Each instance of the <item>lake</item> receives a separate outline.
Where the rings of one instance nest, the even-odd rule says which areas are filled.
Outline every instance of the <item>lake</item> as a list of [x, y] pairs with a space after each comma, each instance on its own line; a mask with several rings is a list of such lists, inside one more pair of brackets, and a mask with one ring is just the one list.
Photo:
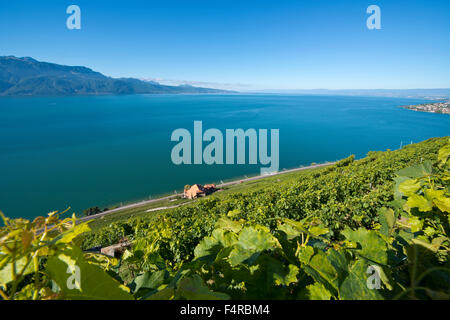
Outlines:
[[450, 115], [417, 112], [400, 108], [397, 106], [425, 102], [418, 99], [367, 97], [277, 95], [133, 95], [128, 96], [55, 97], [43, 98], [0, 98], [0, 208], [7, 216], [31, 218], [56, 210], [63, 210], [69, 207], [80, 216], [83, 210], [93, 206], [106, 207], [182, 191], [184, 185], [198, 183], [216, 183], [259, 173], [261, 165], [174, 165], [171, 161], [171, 151], [176, 142], [170, 142], [171, 132], [179, 127], [193, 131], [193, 121], [202, 120], [204, 129], [217, 128], [223, 132], [227, 129], [280, 129], [280, 169], [336, 160], [355, 154], [358, 159], [373, 150], [399, 149], [400, 145], [450, 134]]

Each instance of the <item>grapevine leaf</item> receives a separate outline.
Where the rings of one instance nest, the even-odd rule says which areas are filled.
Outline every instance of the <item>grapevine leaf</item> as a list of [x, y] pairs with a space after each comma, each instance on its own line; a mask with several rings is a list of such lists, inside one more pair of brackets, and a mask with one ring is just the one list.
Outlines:
[[387, 254], [387, 244], [381, 237], [377, 235], [375, 231], [367, 230], [363, 228], [359, 228], [358, 230], [354, 231], [350, 229], [345, 229], [342, 233], [348, 240], [359, 243], [361, 247], [361, 250], [358, 250], [361, 256], [379, 264], [385, 265], [388, 259]]
[[160, 271], [152, 272], [147, 272], [139, 276], [134, 279], [134, 282], [136, 286], [134, 292], [136, 292], [141, 288], [155, 289], [157, 288], [164, 283], [164, 281], [167, 275], [167, 271], [165, 270], [158, 270]]
[[196, 259], [202, 259], [200, 260], [211, 262], [215, 260], [218, 253], [224, 248], [230, 247], [236, 243], [238, 238], [235, 234], [230, 232], [223, 229], [215, 229], [210, 237], [206, 237], [198, 244], [194, 250], [194, 254]]
[[424, 222], [423, 221], [423, 220], [415, 216], [413, 216], [407, 220], [410, 226], [412, 232], [414, 233], [422, 230]]
[[235, 233], [239, 233], [239, 232], [242, 228], [242, 223], [239, 223], [241, 222], [231, 220], [225, 217], [221, 217], [217, 222], [215, 227], [218, 228], [222, 228], [222, 229], [231, 231]]
[[279, 264], [270, 264], [270, 267], [272, 267], [273, 276], [275, 285], [283, 285], [287, 286], [291, 284], [297, 282], [297, 275], [300, 269], [296, 266], [291, 264], [290, 263], [286, 270], [282, 264], [278, 263]]
[[332, 294], [325, 287], [322, 283], [318, 282], [315, 283], [306, 287], [310, 300], [330, 300], [332, 296]]
[[212, 232], [212, 237], [218, 241], [223, 247], [228, 247], [234, 245], [238, 240], [238, 236], [234, 233], [230, 232], [225, 229], [217, 229]]
[[419, 211], [423, 212], [427, 212], [432, 210], [433, 206], [432, 207], [432, 202], [421, 195], [414, 194], [410, 196], [409, 196], [407, 201], [405, 205], [409, 208], [418, 208]]
[[89, 227], [88, 223], [81, 223], [63, 233], [57, 237], [55, 238], [56, 242], [57, 243], [70, 243], [75, 238], [79, 235], [87, 232], [91, 231], [90, 227]]
[[440, 237], [433, 239], [433, 241], [431, 243], [422, 239], [413, 239], [411, 240], [413, 244], [419, 245], [431, 251], [436, 253], [439, 249], [441, 245], [447, 238], [445, 237]]
[[445, 195], [445, 191], [443, 190], [426, 189], [424, 192], [427, 198], [428, 199], [432, 201], [434, 205], [436, 205], [441, 211], [450, 213], [450, 197], [446, 197]]
[[[2, 260], [2, 267], [0, 270], [0, 283], [1, 285], [5, 285], [12, 281], [13, 280], [12, 273], [13, 264], [8, 256]], [[15, 266], [16, 272], [17, 274], [21, 272], [25, 268], [23, 275], [25, 275], [29, 274], [33, 272], [33, 264], [31, 263], [27, 263], [30, 261], [27, 261], [26, 257], [23, 257], [15, 261]]]
[[408, 196], [409, 196], [416, 193], [421, 187], [420, 183], [416, 180], [414, 179], [410, 179], [402, 182], [399, 186], [399, 190], [403, 195]]
[[148, 300], [170, 300], [174, 297], [175, 291], [174, 289], [170, 287], [167, 287], [153, 294], [146, 299]]
[[244, 248], [238, 244], [239, 245], [235, 245], [231, 252], [229, 256], [229, 261], [231, 265], [232, 266], [236, 266], [241, 263], [245, 261], [249, 264], [251, 264], [259, 257], [260, 251], [248, 250]]
[[346, 255], [341, 252], [337, 251], [333, 249], [330, 249], [327, 253], [327, 258], [330, 262], [331, 264], [336, 270], [338, 274], [338, 278], [339, 286], [343, 281], [348, 274], [348, 262], [345, 256]]
[[240, 232], [238, 242], [236, 244], [229, 257], [231, 265], [234, 266], [246, 260], [250, 259], [249, 263], [253, 263], [262, 251], [273, 249], [281, 247], [279, 243], [275, 237], [271, 234], [269, 229], [265, 227], [258, 225], [246, 227]]
[[239, 209], [234, 209], [236, 210], [232, 210], [228, 212], [227, 216], [231, 218], [238, 216], [241, 212]]
[[239, 236], [239, 244], [242, 248], [246, 250], [257, 251], [262, 251], [270, 249], [279, 246], [278, 242], [274, 236], [270, 233], [269, 229], [258, 225], [244, 228], [241, 232]]
[[315, 280], [323, 284], [330, 290], [337, 290], [338, 278], [338, 274], [336, 270], [328, 259], [326, 254], [322, 251], [318, 251], [311, 259], [308, 264], [304, 266], [305, 271]]
[[450, 144], [447, 144], [447, 145], [440, 149], [438, 155], [438, 162], [442, 165], [446, 163], [450, 157]]
[[404, 182], [410, 180], [410, 178], [403, 176], [399, 176], [401, 177], [396, 177], [393, 179], [395, 183], [394, 192], [394, 199], [398, 200], [402, 198], [404, 194], [399, 191], [400, 184]]
[[327, 228], [318, 226], [314, 226], [308, 229], [308, 231], [313, 235], [311, 236], [316, 236], [316, 237], [327, 233], [330, 231]]
[[277, 229], [283, 232], [287, 235], [287, 240], [291, 240], [299, 236], [302, 232], [300, 231], [296, 228], [291, 225], [287, 224], [280, 224]]
[[223, 247], [219, 241], [218, 240], [211, 236], [212, 237], [206, 237], [201, 240], [199, 244], [195, 247], [194, 251], [195, 259], [202, 259], [200, 260], [211, 262], [215, 260], [217, 254]]
[[418, 165], [413, 166], [400, 170], [395, 173], [399, 176], [405, 176], [411, 178], [418, 178], [430, 175], [432, 172], [432, 164], [430, 160], [428, 160]]
[[64, 299], [77, 300], [129, 300], [134, 298], [126, 291], [128, 289], [112, 278], [100, 268], [98, 266], [88, 263], [84, 260], [82, 252], [74, 249], [75, 250], [65, 250], [64, 253], [49, 258], [47, 264], [47, 271], [53, 281], [54, 280], [62, 291]]
[[383, 235], [388, 236], [391, 234], [391, 230], [392, 230], [395, 224], [395, 214], [393, 210], [388, 208], [382, 207], [382, 208], [378, 210], [379, 218], [379, 219], [381, 226], [380, 231]]
[[350, 270], [349, 276], [345, 279], [340, 288], [340, 295], [341, 299], [348, 300], [379, 300], [383, 299], [383, 298], [377, 289], [370, 289], [367, 283], [368, 281], [368, 276], [367, 271], [368, 265], [362, 260], [357, 260], [356, 262]]
[[300, 247], [298, 253], [298, 257], [301, 262], [305, 264], [308, 264], [310, 260], [314, 253], [314, 251], [313, 247], [309, 246], [304, 246], [306, 247]]
[[202, 279], [199, 275], [196, 274], [191, 277], [185, 277], [179, 282], [178, 287], [176, 293], [180, 296], [189, 300], [227, 300], [230, 298], [227, 294], [211, 291], [204, 283]]

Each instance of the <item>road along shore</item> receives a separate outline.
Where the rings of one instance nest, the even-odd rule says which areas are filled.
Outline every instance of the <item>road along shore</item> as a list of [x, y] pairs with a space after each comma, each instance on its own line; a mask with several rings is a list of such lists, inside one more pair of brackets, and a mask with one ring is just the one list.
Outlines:
[[[184, 195], [180, 193], [155, 199], [146, 200], [122, 206], [109, 210], [93, 215], [86, 217], [79, 218], [83, 221], [87, 221], [95, 219], [100, 218], [106, 215], [128, 209], [136, 208], [142, 206], [161, 201], [174, 199]], [[302, 167], [286, 170], [271, 174], [263, 175], [241, 179], [217, 185], [218, 189], [229, 186], [242, 183], [244, 182], [257, 180], [289, 173], [306, 170], [313, 169], [326, 166], [332, 165], [336, 162], [325, 162], [327, 163], [318, 164]], [[164, 209], [173, 208], [171, 207], [162, 207], [160, 208], [153, 208], [147, 211], [149, 212], [152, 211], [156, 211]], [[180, 206], [178, 205], [173, 207]]]

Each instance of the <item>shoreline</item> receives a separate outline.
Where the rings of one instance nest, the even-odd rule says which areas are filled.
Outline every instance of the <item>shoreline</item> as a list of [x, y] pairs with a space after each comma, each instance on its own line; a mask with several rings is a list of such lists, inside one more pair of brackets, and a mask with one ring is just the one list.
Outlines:
[[401, 108], [414, 111], [430, 113], [441, 114], [450, 114], [450, 100], [448, 101], [444, 100], [440, 102], [426, 103], [415, 105], [408, 105], [400, 106], [400, 109]]
[[[82, 217], [78, 219], [84, 222], [101, 218], [110, 214], [119, 212], [127, 209], [131, 209], [166, 200], [170, 200], [175, 199], [183, 195], [183, 193], [176, 194], [153, 199], [145, 200], [128, 204], [93, 215], [86, 217]], [[253, 181], [294, 172], [318, 168], [335, 164], [337, 162], [325, 162], [325, 163], [295, 168], [270, 174], [254, 176], [252, 177], [235, 180], [228, 182], [216, 185], [218, 189], [233, 185], [239, 184], [243, 182]], [[180, 206], [181, 205], [177, 205], [172, 207], [163, 207], [151, 209], [153, 211], [155, 211], [173, 208]], [[189, 202], [182, 204], [183, 205], [190, 203], [191, 202]]]

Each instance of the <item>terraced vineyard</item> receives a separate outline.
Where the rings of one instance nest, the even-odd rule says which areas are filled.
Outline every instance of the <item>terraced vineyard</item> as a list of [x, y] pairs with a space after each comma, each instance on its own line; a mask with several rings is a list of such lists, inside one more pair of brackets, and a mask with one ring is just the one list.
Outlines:
[[[59, 298], [146, 299], [424, 299], [450, 298], [449, 232], [450, 204], [449, 189], [450, 149], [449, 138], [432, 139], [394, 151], [370, 152], [365, 159], [357, 160], [352, 156], [331, 166], [275, 180], [252, 189], [212, 196], [178, 208], [118, 221], [91, 232], [87, 223], [75, 224], [75, 218], [59, 221], [56, 214], [30, 222], [22, 220], [6, 220], [1, 232], [0, 278], [2, 298], [29, 299]], [[132, 248], [125, 251], [120, 261], [81, 251], [91, 247], [116, 243], [124, 236], [133, 242]], [[71, 276], [68, 270], [80, 270], [81, 280], [70, 286], [66, 285]], [[45, 232], [39, 235], [37, 231], [44, 227]], [[100, 281], [104, 284], [100, 287], [95, 285]]]

